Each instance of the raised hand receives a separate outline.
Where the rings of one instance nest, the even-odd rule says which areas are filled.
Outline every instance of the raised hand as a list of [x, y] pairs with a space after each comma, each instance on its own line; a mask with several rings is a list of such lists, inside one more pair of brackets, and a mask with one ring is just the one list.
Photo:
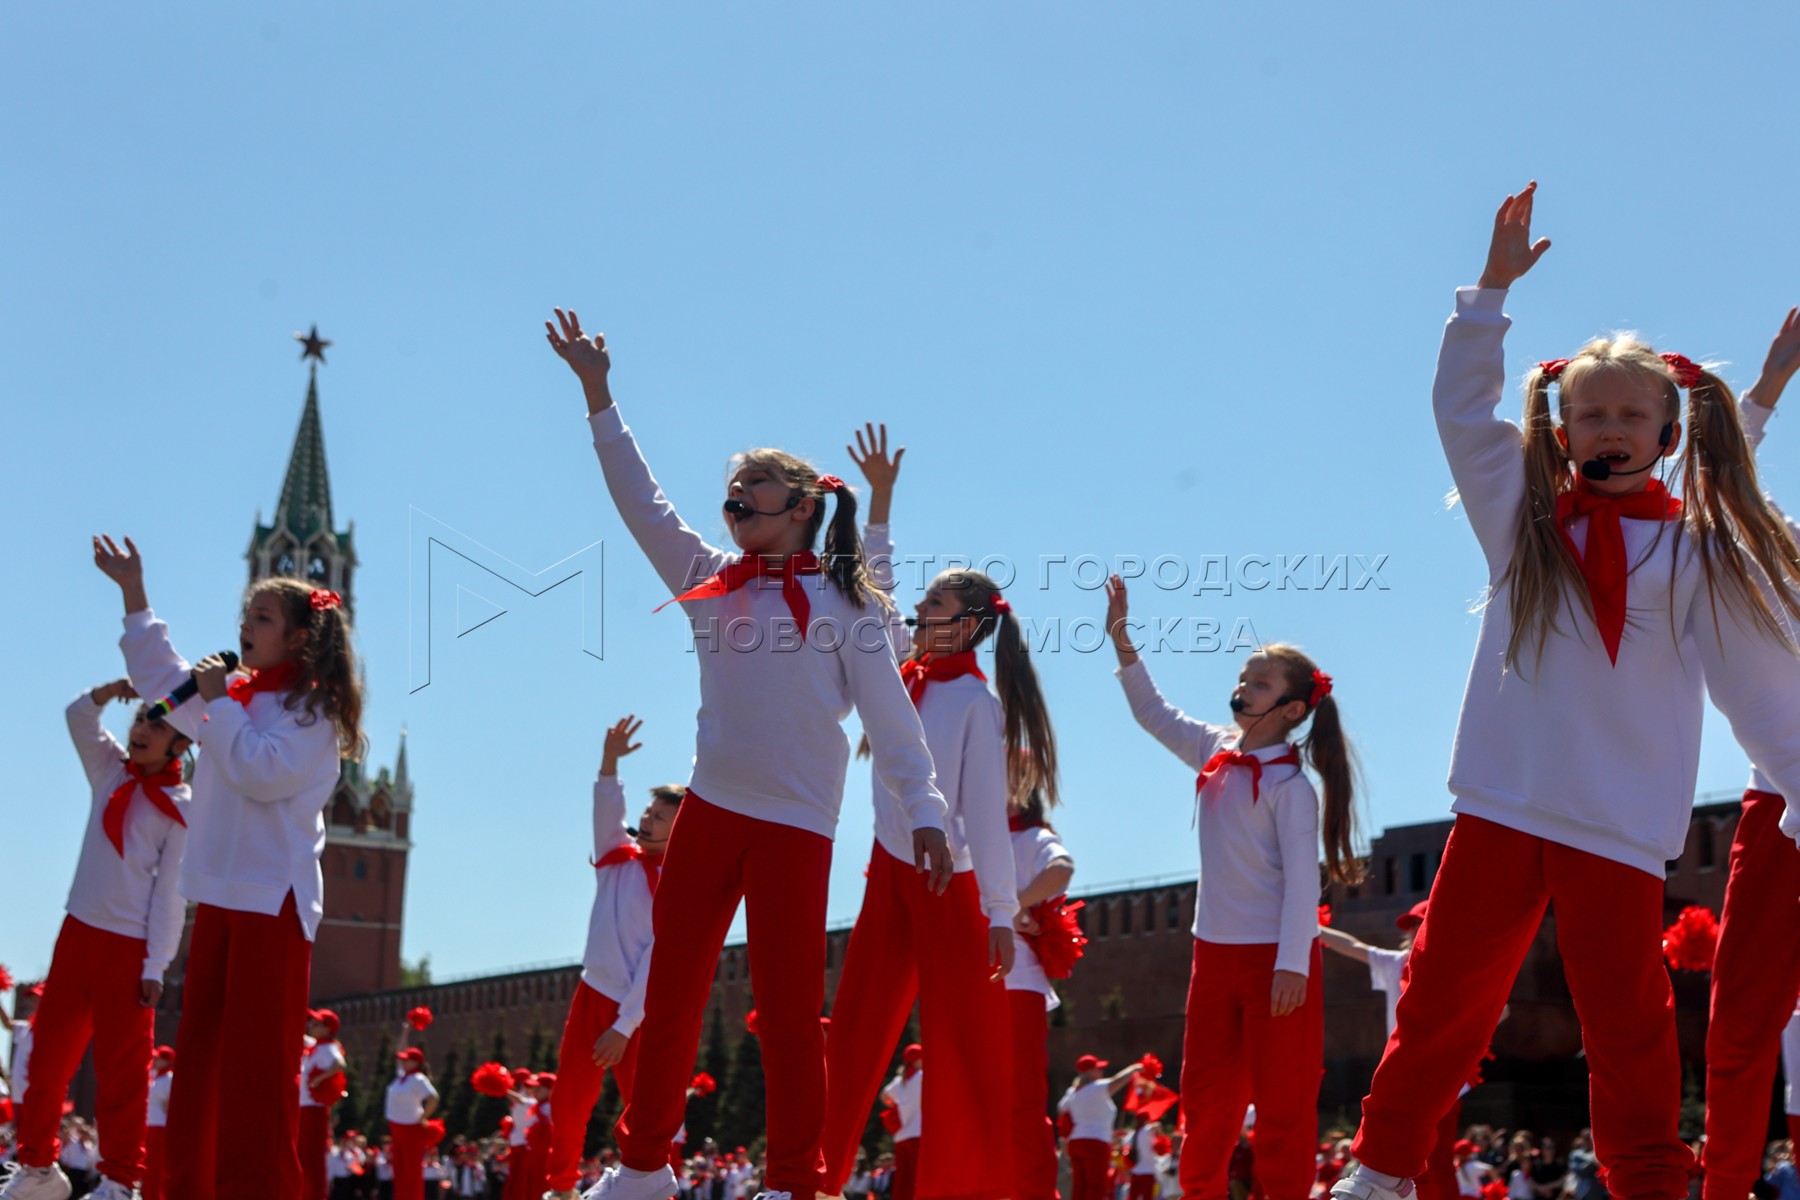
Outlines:
[[1536, 185], [1534, 180], [1522, 192], [1508, 196], [1497, 211], [1486, 265], [1478, 284], [1483, 289], [1506, 289], [1530, 270], [1551, 246], [1550, 240], [1543, 237], [1532, 243], [1530, 229]]
[[628, 715], [607, 730], [604, 738], [603, 757], [600, 773], [607, 776], [616, 774], [617, 760], [641, 748], [642, 743], [631, 741], [644, 723], [633, 715]]
[[99, 535], [92, 538], [95, 565], [120, 587], [127, 615], [148, 608], [144, 582], [142, 556], [129, 537], [124, 538], [125, 549], [121, 550], [108, 535]]
[[90, 697], [96, 705], [103, 705], [111, 701], [122, 701], [138, 699], [138, 694], [127, 679], [120, 679], [95, 688], [90, 693]]
[[861, 470], [870, 487], [869, 524], [887, 524], [894, 488], [905, 448], [900, 446], [889, 458], [887, 426], [868, 423], [863, 431], [856, 431], [854, 448], [846, 446], [846, 452]]
[[1790, 310], [1768, 350], [1760, 377], [1753, 387], [1754, 400], [1765, 407], [1773, 408], [1783, 389], [1800, 367], [1800, 307]]
[[1137, 647], [1131, 640], [1128, 624], [1129, 617], [1127, 588], [1121, 576], [1113, 574], [1105, 585], [1108, 604], [1106, 623], [1108, 633], [1112, 640], [1121, 666], [1130, 666], [1138, 661]]
[[603, 333], [588, 334], [583, 331], [577, 313], [554, 307], [555, 323], [545, 321], [547, 340], [552, 348], [579, 378], [588, 397], [590, 414], [611, 406], [608, 378], [610, 367], [610, 356]]

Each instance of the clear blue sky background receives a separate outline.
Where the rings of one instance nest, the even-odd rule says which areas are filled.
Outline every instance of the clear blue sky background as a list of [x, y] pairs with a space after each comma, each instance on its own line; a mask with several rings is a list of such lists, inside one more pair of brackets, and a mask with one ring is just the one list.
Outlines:
[[[1338, 5], [763, 4], [743, 5], [243, 5], [12, 13], [0, 73], [6, 228], [0, 308], [8, 433], [0, 448], [13, 505], [0, 617], [13, 635], [0, 709], [10, 759], [3, 960], [24, 976], [46, 968], [89, 797], [59, 716], [70, 695], [119, 674], [117, 593], [87, 562], [91, 531], [132, 532], [148, 555], [151, 597], [191, 656], [230, 644], [252, 518], [274, 506], [305, 388], [290, 332], [314, 322], [334, 341], [320, 384], [337, 514], [356, 523], [374, 763], [390, 763], [404, 724], [418, 791], [405, 951], [448, 975], [578, 955], [591, 897], [586, 809], [604, 725], [628, 710], [646, 717], [645, 748], [624, 767], [631, 790], [686, 776], [697, 689], [683, 627], [607, 503], [575, 382], [544, 346], [539, 323], [553, 303], [573, 304], [614, 342], [616, 394], [664, 484], [695, 525], [714, 534], [726, 457], [752, 444], [783, 445], [855, 479], [842, 447], [856, 421], [885, 418], [909, 449], [896, 520], [902, 552], [1011, 556], [1032, 576], [1039, 555], [1388, 555], [1383, 590], [1193, 595], [1136, 589], [1143, 615], [1205, 617], [1306, 645], [1337, 678], [1375, 827], [1437, 818], [1483, 574], [1426, 411], [1435, 344], [1455, 286], [1477, 275], [1492, 210], [1506, 191], [1540, 178], [1539, 225], [1557, 246], [1513, 298], [1512, 370], [1623, 326], [1750, 380], [1785, 309], [1797, 300], [1791, 7]], [[1189, 773], [1132, 724], [1105, 654], [1064, 651], [1039, 660], [1066, 756], [1066, 831], [1085, 885], [1194, 870]], [[579, 597], [567, 588], [433, 649], [431, 687], [419, 686], [407, 533], [414, 508], [533, 571], [604, 539], [604, 662], [580, 652]], [[1185, 652], [1151, 661], [1168, 695], [1217, 720], [1243, 655]], [[870, 838], [867, 774], [851, 771], [831, 911], [853, 916]], [[1037, 620], [1099, 615], [1104, 600], [1061, 575], [1011, 589], [1020, 612]], [[1706, 735], [1700, 789], [1740, 788], [1745, 763], [1716, 717]], [[1765, 461], [1772, 490], [1800, 501], [1800, 437], [1776, 422]]]

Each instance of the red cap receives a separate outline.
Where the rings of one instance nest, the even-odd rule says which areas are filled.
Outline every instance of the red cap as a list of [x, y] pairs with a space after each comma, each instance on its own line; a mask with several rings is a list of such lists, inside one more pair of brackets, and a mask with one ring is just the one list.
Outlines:
[[422, 1065], [425, 1060], [425, 1055], [423, 1050], [417, 1047], [408, 1047], [395, 1054], [396, 1059], [407, 1062]]
[[307, 1013], [308, 1020], [327, 1025], [331, 1035], [335, 1037], [340, 1027], [340, 1019], [334, 1011], [329, 1009], [309, 1009]]
[[903, 1061], [910, 1065], [916, 1065], [922, 1061], [923, 1050], [920, 1044], [914, 1043], [905, 1047], [902, 1054]]
[[1460, 1155], [1471, 1155], [1475, 1153], [1476, 1148], [1473, 1142], [1466, 1139], [1462, 1139], [1455, 1142], [1453, 1146], [1453, 1154]]
[[557, 1081], [557, 1077], [554, 1073], [548, 1072], [544, 1072], [536, 1075], [533, 1086], [553, 1088]]
[[528, 1069], [521, 1067], [512, 1071], [514, 1086], [518, 1088], [523, 1088], [536, 1086], [536, 1076]]
[[1403, 932], [1410, 932], [1415, 930], [1423, 924], [1426, 918], [1428, 901], [1420, 901], [1405, 913], [1396, 919], [1396, 926]]
[[1076, 1062], [1075, 1067], [1078, 1073], [1093, 1070], [1102, 1070], [1110, 1065], [1108, 1061], [1100, 1059], [1088, 1053], [1079, 1057]]
[[161, 1045], [154, 1048], [152, 1054], [152, 1058], [165, 1058], [172, 1064], [175, 1059], [175, 1051], [171, 1046], [165, 1045]]

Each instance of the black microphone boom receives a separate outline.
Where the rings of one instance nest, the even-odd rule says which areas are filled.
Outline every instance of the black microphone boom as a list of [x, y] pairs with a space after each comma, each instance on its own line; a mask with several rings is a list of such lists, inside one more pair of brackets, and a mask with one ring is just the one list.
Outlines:
[[[160, 720], [198, 692], [198, 683], [191, 674], [188, 679], [179, 685], [167, 696], [151, 705], [146, 713], [146, 720]], [[227, 650], [221, 652], [219, 657], [223, 659], [227, 672], [235, 670], [240, 663], [237, 653]]]

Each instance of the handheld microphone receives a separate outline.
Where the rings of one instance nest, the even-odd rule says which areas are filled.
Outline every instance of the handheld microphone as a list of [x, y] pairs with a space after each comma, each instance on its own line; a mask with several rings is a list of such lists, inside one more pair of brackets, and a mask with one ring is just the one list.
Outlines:
[[[188, 679], [182, 683], [167, 696], [151, 705], [146, 711], [146, 720], [160, 720], [187, 700], [197, 694], [198, 684], [191, 674]], [[219, 653], [228, 672], [236, 669], [239, 664], [239, 658], [236, 653], [228, 650]]]
[[[1663, 455], [1658, 455], [1641, 467], [1628, 470], [1619, 470], [1612, 467], [1610, 463], [1600, 459], [1593, 459], [1583, 462], [1580, 467], [1580, 472], [1583, 477], [1594, 482], [1601, 482], [1613, 477], [1634, 475], [1653, 469], [1662, 459]], [[1659, 434], [1659, 446], [1666, 448], [1672, 439], [1673, 433], [1673, 423], [1664, 423]]]

